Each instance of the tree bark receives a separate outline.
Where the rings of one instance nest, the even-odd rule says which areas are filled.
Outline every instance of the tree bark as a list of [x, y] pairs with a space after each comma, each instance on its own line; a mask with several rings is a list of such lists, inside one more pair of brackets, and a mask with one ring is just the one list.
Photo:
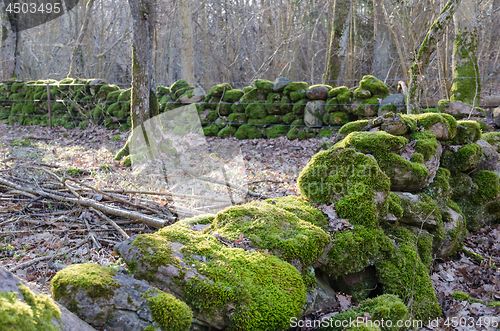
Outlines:
[[480, 101], [480, 94], [481, 86], [477, 54], [477, 50], [479, 42], [478, 27], [478, 3], [474, 0], [462, 0], [461, 4], [458, 8], [454, 16], [455, 30], [455, 37], [452, 62], [453, 62], [453, 77], [450, 100], [455, 101], [460, 101], [472, 105], [478, 105]]
[[334, 20], [332, 28], [328, 53], [324, 80], [326, 84], [339, 85], [336, 81], [343, 76], [341, 74], [345, 67], [345, 57], [347, 50], [351, 16], [352, 0], [335, 0], [334, 5]]
[[374, 41], [375, 43], [374, 48], [373, 75], [381, 80], [385, 80], [391, 68], [391, 60], [390, 56], [391, 50], [391, 45], [390, 34], [383, 10], [382, 3], [383, 0], [374, 0], [374, 16], [375, 20], [374, 25]]
[[[132, 75], [131, 108], [132, 130], [141, 129], [143, 132], [143, 136], [149, 146], [148, 135], [143, 124], [148, 120], [159, 114], [156, 86], [154, 62], [154, 37], [156, 17], [156, 0], [129, 0], [129, 4], [133, 23], [132, 61]], [[118, 160], [129, 154], [129, 139], [125, 145], [114, 158]], [[133, 131], [129, 137], [134, 136]]]
[[78, 36], [70, 58], [70, 66], [69, 71], [67, 77], [73, 77], [75, 73], [74, 70], [76, 64], [75, 57], [76, 56], [81, 45], [85, 35], [88, 29], [90, 18], [92, 14], [92, 9], [94, 2], [94, 0], [88, 0], [87, 4], [86, 5], [84, 21], [81, 29]]
[[443, 34], [445, 26], [449, 23], [458, 7], [460, 3], [460, 0], [449, 0], [441, 12], [438, 18], [434, 22], [429, 29], [417, 52], [414, 62], [410, 68], [410, 81], [408, 89], [407, 102], [407, 114], [418, 114], [420, 111], [420, 95], [418, 78], [424, 74], [429, 64], [430, 58], [435, 51], [439, 41]]
[[8, 79], [17, 78], [17, 74], [19, 73], [19, 65], [17, 62], [18, 56], [18, 46], [19, 34], [17, 30], [16, 18], [16, 14], [8, 14], [5, 10], [5, 4], [9, 2], [0, 1], [0, 17], [1, 21], [0, 25], [1, 33], [0, 60], [2, 72], [2, 79], [6, 80]]
[[181, 19], [181, 50], [182, 54], [181, 59], [181, 67], [182, 79], [186, 80], [190, 84], [195, 84], [194, 67], [194, 51], [193, 36], [191, 8], [191, 0], [182, 0], [178, 2]]

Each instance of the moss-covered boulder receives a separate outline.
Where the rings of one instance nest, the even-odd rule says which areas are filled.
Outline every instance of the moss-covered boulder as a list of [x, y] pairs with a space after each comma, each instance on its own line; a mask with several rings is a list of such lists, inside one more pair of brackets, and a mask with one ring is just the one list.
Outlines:
[[265, 131], [267, 138], [271, 139], [283, 136], [286, 136], [289, 130], [289, 126], [281, 125], [272, 125], [272, 126], [266, 129]]
[[254, 81], [254, 86], [260, 91], [266, 94], [272, 92], [273, 90], [274, 82], [268, 81], [270, 80], [261, 79], [257, 79], [255, 80]]
[[451, 140], [451, 144], [458, 145], [470, 144], [475, 142], [480, 139], [481, 135], [481, 128], [479, 123], [475, 121], [457, 121], [457, 133], [455, 137]]
[[140, 281], [118, 272], [112, 269], [93, 264], [74, 264], [58, 272], [52, 280], [52, 289], [54, 298], [70, 310], [95, 327], [128, 330], [136, 330], [154, 327], [165, 331], [170, 330], [189, 330], [192, 320], [192, 311], [187, 305], [170, 294], [165, 293]]
[[178, 298], [186, 302], [193, 311], [195, 319], [206, 325], [217, 329], [238, 330], [276, 330], [288, 327], [290, 319], [298, 316], [306, 300], [305, 288], [301, 275], [292, 265], [264, 252], [234, 248], [222, 237], [214, 232], [210, 234], [194, 231], [181, 226], [174, 225], [161, 230], [156, 234], [134, 236], [119, 245], [116, 249], [135, 275], [148, 281], [163, 290], [169, 290]]
[[31, 289], [21, 280], [11, 273], [4, 269], [0, 268], [0, 330], [17, 331], [33, 331], [44, 330], [48, 331], [65, 330], [70, 330], [95, 331], [94, 329], [48, 296]]
[[240, 140], [247, 139], [258, 139], [263, 137], [263, 133], [262, 132], [257, 126], [248, 124], [244, 124], [239, 127], [235, 134], [235, 137]]
[[311, 127], [319, 127], [323, 125], [323, 118], [325, 114], [325, 101], [319, 100], [311, 101], [306, 104], [306, 108], [304, 118], [304, 122], [306, 126]]
[[[384, 173], [391, 179], [391, 190], [415, 191], [424, 188], [433, 178], [440, 160], [437, 157], [429, 163], [429, 169], [424, 164], [416, 162], [412, 162], [401, 156], [402, 151], [408, 143], [407, 139], [403, 137], [390, 135], [382, 130], [377, 132], [352, 132], [343, 140], [335, 145], [340, 148], [351, 147], [362, 153], [373, 155]], [[430, 169], [434, 172], [433, 174]]]
[[250, 203], [245, 205], [231, 207], [219, 213], [212, 224], [212, 231], [232, 241], [240, 240], [243, 238], [249, 241], [248, 245], [261, 249], [270, 251], [274, 255], [294, 265], [301, 271], [303, 267], [311, 266], [324, 252], [331, 238], [320, 228], [307, 221], [302, 220], [294, 214], [271, 203]]
[[268, 114], [268, 113], [266, 109], [266, 102], [264, 101], [257, 101], [254, 103], [248, 104], [245, 111], [247, 118], [257, 119], [261, 119], [265, 118]]
[[[398, 331], [403, 329], [403, 327], [398, 327], [398, 323], [409, 321], [410, 315], [406, 306], [398, 296], [385, 294], [362, 302], [356, 307], [335, 315], [318, 329], [326, 331], [340, 331], [345, 330], [372, 331], [376, 330], [391, 331]], [[371, 317], [366, 320], [366, 313]], [[379, 325], [385, 325], [381, 329]]]
[[334, 147], [330, 149], [317, 153], [301, 172], [298, 179], [298, 186], [302, 195], [316, 203], [330, 205], [335, 202], [335, 208], [341, 218], [349, 219], [350, 223], [371, 226], [378, 224], [379, 218], [386, 211], [390, 185], [390, 180], [380, 168], [374, 158], [355, 151], [351, 148]]
[[424, 113], [423, 114], [413, 115], [406, 115], [411, 118], [417, 121], [417, 126], [422, 128], [433, 132], [438, 140], [450, 140], [454, 138], [457, 133], [457, 121], [450, 115], [446, 114]]
[[375, 265], [378, 278], [382, 285], [384, 293], [396, 295], [405, 301], [410, 303], [411, 310], [416, 319], [427, 321], [441, 316], [442, 310], [438, 302], [434, 288], [429, 276], [428, 268], [423, 264], [416, 247], [418, 237], [409, 230], [403, 227], [398, 227], [390, 233], [390, 237], [395, 240], [397, 246], [390, 258], [379, 261]]
[[326, 101], [328, 97], [328, 93], [332, 88], [331, 86], [325, 85], [313, 85], [308, 88], [306, 95], [308, 99], [313, 100], [324, 100]]

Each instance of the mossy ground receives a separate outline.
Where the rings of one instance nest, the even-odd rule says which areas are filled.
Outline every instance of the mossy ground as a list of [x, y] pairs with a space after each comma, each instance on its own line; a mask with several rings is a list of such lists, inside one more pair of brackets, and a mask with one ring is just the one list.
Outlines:
[[15, 292], [0, 292], [0, 330], [11, 331], [55, 331], [60, 329], [51, 322], [59, 320], [61, 316], [59, 309], [49, 297], [43, 294], [35, 294], [28, 288], [20, 284], [18, 286], [21, 293]]

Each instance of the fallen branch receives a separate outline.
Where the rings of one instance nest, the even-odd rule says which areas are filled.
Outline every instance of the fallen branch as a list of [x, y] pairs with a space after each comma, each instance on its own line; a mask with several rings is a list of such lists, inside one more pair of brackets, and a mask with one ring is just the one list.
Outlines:
[[[71, 203], [93, 208], [99, 210], [104, 213], [142, 222], [143, 223], [156, 228], [161, 228], [168, 225], [165, 220], [131, 211], [112, 206], [108, 206], [86, 198], [81, 198], [81, 199], [65, 197], [60, 195], [46, 192], [40, 189], [36, 189], [31, 187], [23, 187], [0, 177], [0, 184], [10, 187], [22, 192], [26, 192], [63, 202]], [[170, 216], [166, 216], [167, 220], [172, 223], [175, 222], [175, 218]]]
[[131, 237], [127, 235], [123, 229], [112, 220], [98, 210], [92, 208], [90, 209], [99, 215], [99, 216], [105, 220], [118, 231], [123, 238], [126, 239], [130, 238]]
[[193, 177], [203, 181], [210, 182], [216, 184], [222, 185], [242, 192], [250, 196], [255, 197], [262, 199], [269, 199], [273, 197], [268, 196], [258, 193], [252, 191], [226, 181], [223, 181], [212, 178], [199, 176], [196, 175], [187, 170], [184, 170], [185, 173]]
[[54, 258], [68, 253], [75, 250], [80, 247], [84, 245], [87, 241], [89, 239], [85, 240], [81, 243], [76, 246], [69, 249], [63, 252], [41, 257], [22, 263], [13, 268], [8, 271], [13, 272], [14, 272], [19, 269], [28, 267], [36, 263], [47, 260], [50, 260]]

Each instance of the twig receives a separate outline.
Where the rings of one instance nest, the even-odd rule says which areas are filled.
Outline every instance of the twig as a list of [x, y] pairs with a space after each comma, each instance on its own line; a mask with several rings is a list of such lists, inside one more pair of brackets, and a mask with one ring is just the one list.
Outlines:
[[187, 170], [184, 170], [184, 172], [193, 177], [201, 180], [204, 181], [229, 187], [245, 193], [248, 195], [262, 199], [268, 199], [272, 198], [272, 197], [257, 193], [252, 191], [236, 185], [229, 182], [222, 181], [212, 178], [200, 176], [198, 176], [194, 174]]
[[[77, 204], [88, 207], [92, 207], [105, 213], [130, 219], [139, 221], [156, 228], [162, 228], [168, 224], [165, 220], [150, 216], [137, 212], [122, 209], [117, 207], [109, 206], [96, 202], [96, 201], [84, 198], [79, 199], [66, 197], [46, 192], [40, 189], [35, 189], [31, 187], [22, 187], [5, 179], [0, 177], [0, 184], [22, 191], [39, 195], [59, 201]], [[169, 222], [175, 222], [175, 218], [170, 216], [165, 216]]]
[[93, 208], [89, 208], [96, 213], [102, 218], [105, 220], [118, 231], [123, 238], [126, 239], [130, 238], [131, 237], [127, 235], [123, 229], [112, 220], [105, 215], [99, 211]]
[[10, 272], [14, 272], [19, 269], [28, 267], [34, 264], [42, 261], [49, 260], [54, 258], [68, 253], [75, 250], [80, 247], [84, 245], [87, 241], [88, 239], [82, 242], [76, 246], [69, 249], [63, 252], [41, 257], [22, 263], [9, 270]]

